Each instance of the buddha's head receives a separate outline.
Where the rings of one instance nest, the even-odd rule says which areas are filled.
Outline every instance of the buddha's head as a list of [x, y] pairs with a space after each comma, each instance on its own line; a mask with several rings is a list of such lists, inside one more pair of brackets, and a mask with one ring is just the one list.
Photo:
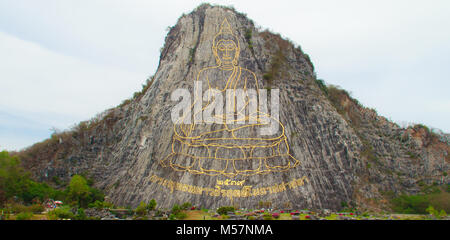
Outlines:
[[239, 42], [236, 36], [232, 32], [231, 28], [226, 18], [221, 25], [220, 31], [216, 35], [213, 40], [213, 44], [212, 49], [216, 59], [216, 61], [219, 66], [228, 67], [236, 66], [238, 61], [239, 53], [240, 49]]

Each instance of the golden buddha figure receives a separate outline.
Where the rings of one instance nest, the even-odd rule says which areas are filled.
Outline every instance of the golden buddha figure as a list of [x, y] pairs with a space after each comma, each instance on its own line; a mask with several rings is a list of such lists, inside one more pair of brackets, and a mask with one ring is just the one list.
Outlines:
[[[238, 65], [240, 50], [239, 40], [233, 33], [229, 23], [226, 18], [212, 41], [212, 51], [215, 57], [217, 65], [200, 70], [197, 76], [198, 91], [204, 94], [198, 98], [194, 98], [194, 102], [191, 106], [194, 122], [189, 124], [184, 124], [182, 119], [174, 125], [174, 133], [172, 147], [172, 152], [160, 163], [165, 167], [170, 167], [177, 171], [187, 171], [194, 174], [204, 174], [212, 176], [219, 176], [234, 177], [239, 175], [246, 176], [269, 173], [275, 171], [285, 171], [298, 165], [299, 161], [290, 155], [289, 148], [283, 125], [275, 118], [271, 116], [261, 103], [262, 92], [255, 73]], [[276, 125], [277, 133], [262, 134], [262, 129], [270, 127], [271, 123]], [[243, 96], [243, 101], [238, 101], [238, 96]], [[226, 97], [225, 110], [222, 102]], [[260, 98], [259, 106], [257, 96]]]

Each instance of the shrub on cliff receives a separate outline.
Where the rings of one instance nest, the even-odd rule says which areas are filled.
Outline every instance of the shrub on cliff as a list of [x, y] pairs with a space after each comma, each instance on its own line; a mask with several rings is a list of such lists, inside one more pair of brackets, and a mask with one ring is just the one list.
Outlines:
[[190, 208], [191, 208], [192, 204], [190, 202], [186, 202], [182, 204], [181, 207], [182, 209], [187, 210]]
[[47, 213], [50, 220], [68, 219], [72, 219], [75, 217], [71, 210], [72, 209], [68, 206], [61, 206], [63, 207], [57, 208]]
[[84, 208], [88, 207], [89, 203], [92, 203], [98, 200], [103, 202], [104, 198], [104, 194], [97, 189], [93, 188], [89, 186], [87, 180], [83, 176], [79, 175], [74, 175], [71, 180], [68, 187], [67, 192], [67, 199], [72, 205], [76, 205]]
[[235, 210], [235, 208], [231, 206], [222, 206], [224, 207], [220, 207], [217, 211], [218, 214], [223, 215], [227, 215], [228, 212], [234, 212]]
[[[153, 199], [146, 204], [145, 203], [141, 201], [138, 207], [134, 210], [137, 215], [142, 216], [146, 215], [149, 212], [147, 211], [151, 211], [155, 209], [157, 204], [155, 200]], [[177, 204], [176, 206], [178, 206]]]
[[174, 219], [185, 219], [187, 216], [188, 215], [184, 212], [182, 207], [176, 204], [175, 204], [172, 209], [171, 212], [171, 216], [170, 214], [169, 219], [173, 220]]
[[147, 205], [143, 202], [141, 201], [137, 208], [134, 210], [137, 215], [142, 216], [146, 215], [148, 211], [147, 209]]
[[113, 204], [109, 202], [98, 200], [97, 200], [93, 203], [88, 204], [88, 207], [91, 208], [95, 208], [99, 210], [102, 209], [111, 209], [115, 207], [114, 204]]
[[155, 199], [152, 199], [147, 205], [147, 209], [150, 210], [155, 210], [157, 205], [157, 203]]

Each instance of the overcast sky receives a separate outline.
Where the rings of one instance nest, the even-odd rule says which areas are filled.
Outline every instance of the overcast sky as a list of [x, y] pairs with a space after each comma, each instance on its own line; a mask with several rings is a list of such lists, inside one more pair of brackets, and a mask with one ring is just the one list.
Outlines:
[[[193, 10], [202, 1], [174, 0], [159, 1], [139, 0], [114, 1], [110, 0], [0, 0], [0, 149], [18, 150], [49, 137], [53, 126], [64, 131], [83, 119], [87, 120], [107, 109], [117, 105], [140, 89], [146, 78], [154, 74], [159, 60], [159, 50], [163, 45], [167, 27], [174, 25], [180, 16]], [[232, 5], [239, 11], [245, 13], [258, 25], [276, 32], [298, 44], [310, 55], [319, 78], [324, 79], [327, 83], [341, 86], [366, 106], [376, 109], [378, 113], [398, 123], [410, 122], [421, 123], [450, 132], [450, 1], [426, 0], [420, 1], [404, 0], [348, 1], [344, 0], [314, 1], [248, 1], [209, 1], [225, 5]]]

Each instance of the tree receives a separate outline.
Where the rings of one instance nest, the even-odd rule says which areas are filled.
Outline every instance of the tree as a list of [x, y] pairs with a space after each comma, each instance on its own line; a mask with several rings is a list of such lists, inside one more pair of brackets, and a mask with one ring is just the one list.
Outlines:
[[103, 202], [105, 197], [103, 193], [99, 190], [95, 188], [90, 187], [88, 182], [84, 176], [78, 175], [74, 175], [71, 180], [67, 189], [66, 190], [67, 196], [67, 200], [73, 204], [84, 208], [88, 207], [90, 203], [94, 203], [96, 200]]
[[171, 217], [170, 218], [174, 219], [172, 218], [181, 219], [179, 220], [186, 218], [187, 216], [187, 214], [186, 213], [181, 210], [183, 210], [182, 207], [176, 204], [175, 204], [172, 209], [171, 213]]
[[147, 209], [150, 210], [150, 211], [155, 209], [157, 204], [155, 199], [152, 199], [147, 205]]
[[429, 214], [439, 219], [440, 219], [446, 216], [447, 215], [445, 211], [446, 210], [441, 210], [440, 212], [434, 208], [434, 207], [430, 205], [426, 210]]
[[87, 206], [89, 202], [89, 198], [91, 194], [90, 188], [87, 183], [86, 179], [80, 175], [74, 175], [69, 183], [68, 200], [74, 202], [78, 205], [83, 207]]
[[19, 158], [16, 156], [10, 156], [8, 152], [4, 151], [0, 153], [0, 207], [5, 201], [16, 197], [24, 202], [28, 204], [33, 202], [35, 200], [43, 201], [47, 198], [54, 198], [56, 197], [61, 198], [61, 192], [54, 189], [45, 183], [41, 183], [33, 181], [30, 176], [30, 173], [26, 172], [21, 166]]
[[99, 190], [89, 186], [93, 184], [93, 180], [89, 181], [84, 177], [79, 175], [74, 175], [71, 180], [68, 187], [63, 191], [57, 190], [45, 183], [37, 182], [31, 179], [31, 175], [22, 168], [20, 164], [20, 159], [16, 156], [10, 156], [8, 152], [2, 151], [0, 154], [0, 207], [2, 207], [7, 201], [11, 199], [23, 201], [26, 205], [36, 201], [41, 202], [49, 198], [63, 200], [81, 207], [87, 208], [88, 204], [97, 200], [102, 201], [104, 200], [104, 194]]
[[230, 206], [222, 206], [224, 207], [220, 207], [217, 211], [218, 214], [223, 215], [227, 215], [229, 211], [230, 212], [234, 212], [235, 211], [234, 207]]
[[140, 216], [144, 216], [146, 215], [148, 211], [147, 209], [147, 205], [143, 202], [141, 201], [139, 205], [135, 210], [136, 214]]
[[7, 151], [2, 151], [0, 154], [0, 189], [2, 189], [1, 197], [4, 201], [11, 198], [15, 196], [22, 197], [23, 193], [27, 191], [27, 186], [29, 182], [29, 176], [20, 166], [20, 159], [16, 156], [10, 156]]

